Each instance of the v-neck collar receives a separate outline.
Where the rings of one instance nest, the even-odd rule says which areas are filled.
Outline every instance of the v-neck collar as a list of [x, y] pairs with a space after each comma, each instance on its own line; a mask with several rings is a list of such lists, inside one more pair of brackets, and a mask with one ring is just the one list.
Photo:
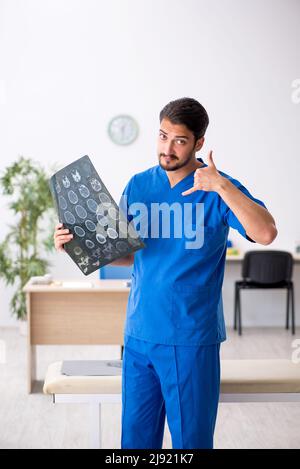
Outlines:
[[[196, 170], [194, 170], [183, 178], [173, 186], [170, 185], [170, 182], [165, 170], [159, 165], [158, 164], [158, 168], [160, 173], [167, 184], [169, 190], [173, 191], [183, 184], [190, 180], [191, 177], [195, 175], [194, 174]], [[201, 167], [205, 167], [207, 166], [202, 159], [203, 158], [196, 158], [199, 162], [203, 163], [204, 166]]]

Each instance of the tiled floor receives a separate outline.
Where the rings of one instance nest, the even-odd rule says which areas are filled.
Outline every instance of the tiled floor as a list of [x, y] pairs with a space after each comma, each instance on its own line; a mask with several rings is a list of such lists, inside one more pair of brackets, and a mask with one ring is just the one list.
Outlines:
[[[86, 448], [88, 444], [88, 413], [85, 405], [69, 404], [53, 405], [50, 397], [39, 393], [27, 395], [26, 390], [26, 337], [20, 335], [18, 330], [11, 328], [4, 329], [0, 330], [0, 340], [1, 350], [5, 349], [4, 363], [0, 363], [0, 448]], [[215, 435], [215, 448], [300, 448], [300, 403], [285, 404], [255, 403], [247, 404], [220, 404]], [[228, 340], [222, 344], [221, 351], [222, 358], [290, 358], [293, 350], [291, 342], [299, 336], [292, 337], [288, 331], [273, 328], [253, 329], [245, 328], [242, 338], [230, 329], [228, 333]], [[48, 364], [54, 361], [64, 359], [113, 359], [121, 357], [119, 347], [114, 346], [72, 347], [68, 346], [52, 347], [38, 347], [38, 378], [42, 379]], [[121, 404], [105, 404], [102, 409], [103, 427], [103, 448], [120, 448], [120, 438]], [[164, 439], [164, 448], [172, 448], [171, 440], [167, 424]]]

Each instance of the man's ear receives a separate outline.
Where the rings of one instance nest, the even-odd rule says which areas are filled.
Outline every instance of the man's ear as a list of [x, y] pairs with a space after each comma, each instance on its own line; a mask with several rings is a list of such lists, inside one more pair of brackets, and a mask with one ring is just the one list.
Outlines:
[[195, 150], [196, 152], [200, 150], [202, 147], [204, 143], [205, 139], [206, 138], [202, 137], [198, 139], [195, 144]]

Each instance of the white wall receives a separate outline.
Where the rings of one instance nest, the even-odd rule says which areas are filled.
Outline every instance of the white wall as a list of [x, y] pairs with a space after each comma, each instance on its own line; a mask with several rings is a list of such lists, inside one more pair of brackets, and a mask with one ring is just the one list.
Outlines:
[[[299, 195], [299, 143], [300, 105], [292, 102], [292, 82], [300, 76], [299, 50], [300, 38], [299, 20], [300, 4], [299, 0], [154, 0], [148, 1], [130, 0], [0, 0], [0, 171], [21, 155], [31, 157], [47, 166], [57, 161], [61, 166], [85, 154], [89, 155], [114, 197], [118, 199], [127, 180], [135, 173], [156, 163], [156, 141], [159, 111], [169, 100], [184, 96], [195, 97], [207, 108], [211, 122], [207, 132], [205, 148], [200, 156], [205, 158], [209, 149], [213, 149], [217, 167], [241, 180], [255, 196], [263, 199], [276, 220], [280, 235], [269, 248], [294, 250], [295, 240], [300, 240]], [[114, 145], [107, 137], [107, 124], [112, 116], [123, 112], [133, 114], [140, 126], [140, 136], [134, 144], [124, 148]], [[54, 276], [81, 278], [81, 273], [67, 256], [54, 254], [51, 258]], [[275, 294], [266, 304], [262, 315], [266, 320], [280, 323], [282, 307]], [[0, 325], [14, 324], [8, 312], [9, 291], [1, 282], [0, 293], [1, 300]], [[5, 197], [0, 199], [0, 236], [4, 237], [7, 222], [12, 222]], [[224, 299], [226, 312], [231, 320], [232, 281], [240, 272], [234, 272], [231, 282], [224, 283]], [[241, 249], [253, 249], [252, 245], [234, 233], [231, 237]], [[251, 312], [261, 309], [261, 296], [251, 303]], [[300, 275], [296, 268], [296, 286], [299, 290]], [[259, 323], [261, 312], [252, 321]]]

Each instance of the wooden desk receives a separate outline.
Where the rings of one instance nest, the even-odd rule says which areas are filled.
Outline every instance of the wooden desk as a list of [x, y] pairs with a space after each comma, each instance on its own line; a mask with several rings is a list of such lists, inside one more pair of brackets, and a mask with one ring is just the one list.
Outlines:
[[24, 288], [27, 300], [28, 340], [28, 392], [30, 393], [36, 377], [36, 345], [79, 345], [118, 344], [123, 345], [123, 332], [128, 296], [130, 289], [126, 285], [124, 280], [97, 280], [91, 282], [87, 280], [86, 284], [93, 283], [92, 287], [84, 286], [85, 281], [77, 282], [76, 288], [65, 286], [56, 282], [49, 285], [33, 285], [28, 282]]

